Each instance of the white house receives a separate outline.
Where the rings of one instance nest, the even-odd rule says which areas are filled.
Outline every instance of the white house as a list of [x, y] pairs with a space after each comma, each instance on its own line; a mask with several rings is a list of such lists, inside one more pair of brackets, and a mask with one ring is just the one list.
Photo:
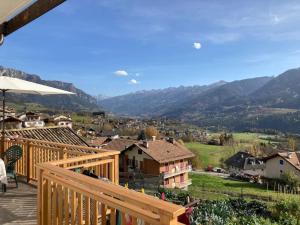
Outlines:
[[28, 128], [41, 128], [45, 126], [45, 122], [42, 120], [41, 119], [39, 114], [32, 112], [27, 112], [18, 117], [22, 121], [23, 127]]
[[72, 119], [69, 117], [68, 117], [61, 115], [62, 116], [58, 116], [54, 118], [54, 121], [55, 125], [62, 127], [68, 127], [72, 129]]

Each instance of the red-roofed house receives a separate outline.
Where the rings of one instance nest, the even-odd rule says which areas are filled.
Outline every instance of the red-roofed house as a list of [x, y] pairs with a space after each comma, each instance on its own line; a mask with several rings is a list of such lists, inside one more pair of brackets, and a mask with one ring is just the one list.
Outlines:
[[121, 153], [122, 166], [125, 172], [138, 171], [146, 175], [159, 176], [161, 175], [163, 180], [163, 186], [167, 188], [186, 188], [192, 183], [188, 176], [188, 172], [190, 172], [192, 168], [190, 162], [189, 162], [191, 158], [195, 157], [195, 155], [185, 147], [175, 141], [175, 140], [171, 138], [168, 140], [158, 140], [144, 141], [138, 142], [133, 144]]

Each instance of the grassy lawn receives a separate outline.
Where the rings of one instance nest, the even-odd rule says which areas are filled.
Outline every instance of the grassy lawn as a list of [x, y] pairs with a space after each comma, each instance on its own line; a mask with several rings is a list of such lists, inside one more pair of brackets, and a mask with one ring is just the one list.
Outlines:
[[197, 156], [202, 168], [207, 168], [208, 165], [215, 166], [219, 166], [220, 164], [220, 159], [226, 155], [226, 151], [227, 149], [223, 146], [208, 145], [199, 143], [191, 142], [190, 143], [186, 143], [185, 146], [195, 153]]
[[279, 194], [276, 192], [268, 190], [264, 187], [258, 184], [248, 183], [250, 182], [237, 181], [215, 176], [195, 174], [191, 174], [189, 175], [192, 180], [192, 185], [189, 187], [189, 191], [192, 196], [199, 198], [203, 198], [203, 190], [207, 191], [218, 192], [222, 193], [222, 194], [226, 193], [230, 195], [238, 196], [242, 193], [249, 198], [258, 198], [263, 197], [267, 198], [270, 197], [274, 200], [278, 199], [291, 197], [296, 198], [294, 197], [300, 198], [299, 195]]
[[[241, 143], [247, 143], [249, 144], [254, 143], [258, 143], [262, 142], [263, 143], [267, 143], [269, 142], [268, 139], [274, 139], [275, 136], [274, 135], [270, 135], [258, 133], [233, 133], [234, 140]], [[272, 140], [271, 142], [273, 142]]]

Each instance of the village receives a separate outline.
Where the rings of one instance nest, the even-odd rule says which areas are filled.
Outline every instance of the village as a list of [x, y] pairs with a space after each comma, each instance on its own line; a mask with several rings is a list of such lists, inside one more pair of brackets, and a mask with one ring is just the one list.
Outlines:
[[[253, 149], [246, 148], [242, 145], [238, 147], [233, 147], [232, 140], [213, 137], [211, 133], [196, 127], [192, 127], [170, 120], [145, 120], [125, 118], [120, 118], [109, 116], [104, 112], [94, 112], [84, 117], [73, 116], [77, 122], [74, 122], [71, 115], [49, 115], [44, 113], [32, 112], [16, 113], [12, 108], [6, 108], [5, 127], [8, 136], [15, 139], [24, 138], [78, 145], [83, 145], [100, 149], [109, 149], [120, 153], [119, 167], [120, 181], [122, 185], [128, 185], [138, 190], [142, 188], [151, 189], [156, 189], [160, 187], [169, 188], [177, 188], [185, 190], [193, 183], [189, 175], [192, 171], [203, 171], [227, 174], [233, 178], [249, 182], [264, 183], [268, 182], [271, 184], [277, 181], [277, 185], [285, 183], [280, 181], [284, 175], [300, 181], [300, 167], [299, 154], [295, 150], [296, 146], [284, 146], [278, 142], [278, 146], [266, 148], [261, 147], [258, 151], [253, 152]], [[210, 165], [200, 168], [191, 163], [199, 156], [187, 148], [185, 144], [190, 142], [203, 144], [203, 148], [210, 145], [225, 145], [224, 140], [233, 148], [226, 151], [230, 152], [221, 167]], [[2, 117], [0, 123], [2, 124]]]

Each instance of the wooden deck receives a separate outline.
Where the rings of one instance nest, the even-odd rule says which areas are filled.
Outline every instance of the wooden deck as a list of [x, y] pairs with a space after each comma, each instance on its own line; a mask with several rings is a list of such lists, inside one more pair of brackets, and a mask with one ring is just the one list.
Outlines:
[[37, 199], [37, 189], [34, 187], [20, 182], [18, 188], [15, 188], [14, 182], [9, 184], [6, 193], [1, 192], [1, 187], [0, 190], [0, 225], [15, 225], [19, 224], [26, 225], [36, 225], [37, 223], [36, 215], [37, 215], [36, 211]]
[[[9, 185], [6, 193], [0, 193], [0, 225], [7, 225], [20, 224], [27, 225], [76, 224], [95, 225], [108, 224], [113, 225], [120, 224], [125, 225], [130, 222], [134, 225], [142, 223], [146, 225], [183, 225], [177, 221], [178, 216], [185, 212], [185, 208], [180, 206], [165, 202], [148, 195], [127, 189], [119, 185], [119, 152], [110, 150], [92, 148], [84, 146], [76, 146], [42, 141], [23, 139], [16, 140], [6, 140], [6, 149], [12, 145], [20, 145], [23, 150], [23, 157], [17, 162], [16, 171], [25, 180], [24, 184], [20, 182], [19, 188], [14, 188], [14, 182]], [[91, 171], [98, 179], [82, 174], [87, 171]], [[37, 188], [28, 185], [25, 182], [29, 183], [34, 183]]]

